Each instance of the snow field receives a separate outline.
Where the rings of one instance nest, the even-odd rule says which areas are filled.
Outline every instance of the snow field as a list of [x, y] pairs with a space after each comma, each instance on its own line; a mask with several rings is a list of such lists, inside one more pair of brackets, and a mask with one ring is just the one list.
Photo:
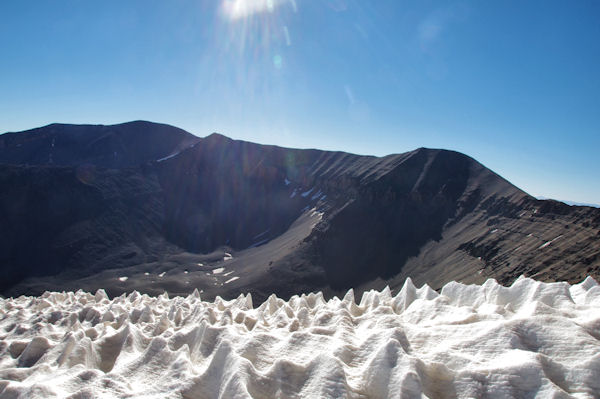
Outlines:
[[322, 293], [294, 296], [288, 302], [273, 296], [254, 309], [250, 294], [230, 301], [219, 298], [212, 302], [202, 302], [197, 291], [187, 297], [150, 297], [136, 292], [110, 300], [101, 289], [95, 295], [83, 292], [47, 293], [41, 296], [0, 299], [0, 398], [117, 398], [278, 398], [483, 398], [597, 398], [600, 391], [600, 286], [590, 277], [580, 284], [544, 283], [521, 277], [509, 288], [490, 280], [480, 286], [449, 283], [438, 293], [427, 286], [417, 289], [409, 279], [395, 296], [388, 290], [366, 292], [358, 305], [351, 290], [341, 299], [324, 300]]

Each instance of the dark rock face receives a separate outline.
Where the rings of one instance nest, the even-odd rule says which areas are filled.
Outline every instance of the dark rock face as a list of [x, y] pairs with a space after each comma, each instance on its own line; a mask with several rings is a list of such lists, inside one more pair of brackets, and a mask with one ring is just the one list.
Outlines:
[[[221, 245], [228, 245], [235, 249], [242, 249], [252, 245], [254, 237], [269, 229], [269, 237], [275, 237], [283, 233], [299, 215], [302, 208], [306, 205], [300, 196], [292, 200], [284, 182], [288, 175], [302, 177], [312, 158], [300, 152], [234, 141], [219, 135], [212, 135], [178, 157], [154, 166], [164, 192], [165, 204], [165, 235], [170, 241], [192, 252], [208, 252]], [[291, 155], [294, 160], [293, 164], [285, 164]]]
[[475, 283], [492, 276], [506, 283], [524, 273], [548, 280], [559, 279], [576, 280], [587, 274], [598, 277], [600, 266], [600, 210], [535, 200], [469, 157], [452, 151], [424, 149], [380, 158], [336, 152], [289, 149], [237, 141], [215, 134], [202, 139], [174, 127], [146, 122], [133, 122], [114, 126], [56, 125], [0, 136], [0, 255], [3, 274], [0, 290], [5, 294], [38, 293], [47, 289], [107, 289], [112, 296], [135, 289], [150, 293], [184, 294], [198, 287], [207, 298], [217, 295], [229, 297], [249, 291], [261, 298], [274, 292], [281, 296], [317, 289], [333, 294], [351, 287], [368, 288], [388, 284], [399, 287], [406, 277], [437, 286], [454, 279]]
[[199, 141], [198, 138], [183, 130], [168, 125], [139, 121], [108, 126], [100, 125], [79, 125], [55, 124], [18, 133], [6, 133], [0, 136], [0, 164], [77, 166], [90, 165], [106, 168], [116, 168], [135, 167], [150, 161], [165, 157]]
[[[133, 171], [87, 170], [83, 179], [78, 168], [60, 167], [29, 167], [0, 165], [0, 233], [3, 238], [0, 242], [0, 261], [3, 271], [3, 277], [0, 288], [4, 290], [24, 278], [32, 276], [53, 275], [67, 268], [74, 271], [97, 270], [107, 255], [128, 244], [143, 246], [144, 240], [161, 235], [163, 221], [160, 188], [154, 178], [143, 179], [141, 175]], [[117, 262], [111, 267], [117, 267], [122, 264]]]
[[398, 168], [372, 183], [362, 186], [358, 196], [346, 205], [330, 222], [327, 232], [318, 239], [316, 244], [330, 283], [335, 288], [341, 289], [359, 285], [364, 281], [379, 277], [387, 279], [398, 273], [408, 258], [417, 255], [421, 247], [430, 240], [439, 241], [445, 224], [456, 214], [459, 199], [469, 180], [468, 158], [451, 152], [432, 152], [428, 150], [418, 150]]

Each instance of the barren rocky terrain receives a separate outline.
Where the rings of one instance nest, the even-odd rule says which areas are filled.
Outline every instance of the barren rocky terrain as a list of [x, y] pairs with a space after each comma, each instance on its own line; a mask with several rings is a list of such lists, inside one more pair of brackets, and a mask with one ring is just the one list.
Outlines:
[[468, 156], [454, 151], [421, 148], [407, 153], [378, 157], [308, 149], [292, 149], [236, 141], [215, 133], [203, 139], [171, 126], [139, 121], [112, 126], [55, 124], [28, 131], [0, 135], [0, 258], [3, 275], [0, 290], [6, 296], [68, 290], [105, 288], [110, 297], [135, 290], [151, 294], [169, 293], [185, 295], [197, 288], [207, 300], [219, 295], [229, 299], [250, 291], [259, 301], [274, 293], [286, 299], [294, 294], [319, 290], [330, 296], [353, 287], [359, 292], [370, 288], [401, 287], [408, 276], [437, 290], [451, 280], [480, 283], [491, 277], [506, 285], [522, 274], [544, 281], [580, 282], [585, 276], [600, 277], [600, 209], [535, 199]]

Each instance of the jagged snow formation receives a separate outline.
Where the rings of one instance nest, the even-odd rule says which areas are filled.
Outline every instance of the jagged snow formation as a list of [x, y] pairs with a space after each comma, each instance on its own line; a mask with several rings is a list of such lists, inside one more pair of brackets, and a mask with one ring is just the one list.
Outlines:
[[352, 290], [342, 299], [324, 300], [321, 293], [293, 297], [287, 302], [274, 296], [255, 309], [249, 295], [230, 301], [202, 302], [197, 292], [186, 298], [150, 297], [136, 293], [109, 300], [104, 292], [47, 293], [42, 296], [0, 300], [0, 398], [113, 398], [133, 397], [156, 398], [423, 398], [511, 398], [592, 398], [600, 396], [600, 287], [591, 277], [579, 284], [543, 283], [523, 277], [507, 288], [490, 279], [483, 286], [448, 283], [439, 294], [427, 286], [417, 289], [409, 280], [395, 297], [388, 290], [366, 292], [357, 306]]

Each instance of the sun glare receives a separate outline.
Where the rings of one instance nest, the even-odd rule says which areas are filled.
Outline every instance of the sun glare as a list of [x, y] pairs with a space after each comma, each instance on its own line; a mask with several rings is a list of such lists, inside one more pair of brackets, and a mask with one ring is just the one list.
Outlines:
[[222, 11], [225, 16], [231, 20], [236, 20], [247, 17], [258, 13], [273, 12], [276, 7], [282, 4], [285, 0], [223, 0], [222, 5]]
[[259, 61], [266, 60], [276, 70], [281, 70], [285, 65], [285, 55], [283, 49], [292, 46], [292, 33], [287, 25], [291, 12], [295, 14], [297, 10], [296, 0], [221, 0], [219, 4], [219, 11], [225, 23], [220, 25], [224, 30], [224, 34], [217, 34], [218, 46], [225, 51], [241, 56], [244, 67], [240, 72], [240, 80], [247, 86], [256, 83], [255, 79], [264, 72], [264, 65]]

